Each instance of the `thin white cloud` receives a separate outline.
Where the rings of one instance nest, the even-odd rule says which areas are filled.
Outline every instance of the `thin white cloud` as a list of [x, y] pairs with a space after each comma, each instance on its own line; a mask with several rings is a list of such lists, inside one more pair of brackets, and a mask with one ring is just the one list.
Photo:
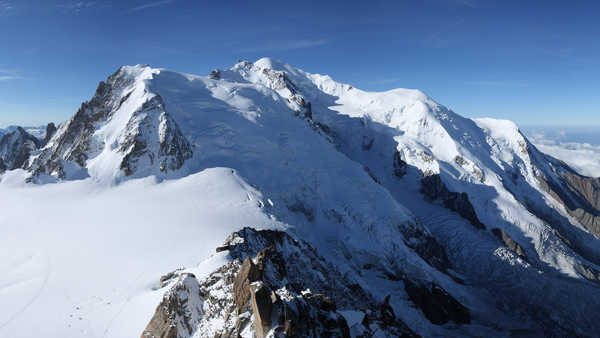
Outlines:
[[0, 81], [9, 81], [14, 80], [21, 79], [21, 77], [9, 75], [0, 75]]
[[0, 82], [22, 79], [22, 76], [19, 75], [17, 71], [8, 69], [0, 69]]
[[100, 9], [104, 9], [112, 7], [112, 4], [105, 2], [96, 1], [92, 0], [79, 0], [75, 1], [71, 0], [71, 1], [58, 5], [58, 7], [68, 14], [79, 14], [85, 11], [95, 10]]
[[159, 1], [155, 1], [131, 8], [128, 12], [134, 12], [144, 10], [150, 8], [166, 5], [174, 2], [177, 0], [163, 0]]
[[566, 163], [575, 170], [581, 174], [593, 177], [600, 177], [600, 146], [587, 143], [569, 142], [565, 142], [557, 140], [543, 133], [533, 133], [528, 136], [538, 149], [545, 153], [561, 160]]
[[477, 81], [468, 81], [464, 84], [478, 86], [499, 87], [528, 87], [531, 85], [523, 82], [501, 81], [479, 80], [475, 80]]
[[79, 12], [84, 9], [93, 7], [98, 3], [95, 1], [76, 1], [60, 6], [64, 8], [72, 11]]
[[330, 40], [324, 39], [319, 39], [315, 40], [299, 40], [276, 42], [272, 42], [265, 44], [252, 47], [245, 48], [239, 51], [245, 53], [267, 52], [278, 51], [284, 51], [301, 49], [317, 47], [325, 45], [331, 42]]
[[0, 3], [0, 16], [9, 16], [14, 14], [16, 9], [12, 2], [10, 1], [1, 0]]

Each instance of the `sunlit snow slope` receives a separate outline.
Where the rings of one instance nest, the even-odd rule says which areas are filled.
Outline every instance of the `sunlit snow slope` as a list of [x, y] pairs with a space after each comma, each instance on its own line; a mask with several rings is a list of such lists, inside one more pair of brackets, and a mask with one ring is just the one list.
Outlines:
[[[314, 276], [363, 292], [372, 300], [359, 304], [334, 296], [352, 337], [362, 334], [393, 336], [395, 331], [374, 319], [378, 329], [365, 327], [360, 318], [373, 303], [388, 304], [395, 314], [395, 323], [421, 336], [508, 336], [512, 334], [589, 335], [598, 332], [600, 261], [600, 213], [599, 182], [574, 173], [567, 165], [538, 151], [512, 122], [489, 119], [466, 119], [437, 103], [418, 90], [399, 89], [374, 94], [335, 81], [328, 76], [308, 73], [278, 61], [266, 58], [253, 62], [240, 62], [228, 70], [215, 70], [208, 76], [189, 75], [142, 65], [123, 67], [99, 86], [94, 96], [18, 169], [4, 172], [0, 186], [0, 257], [0, 303], [11, 305], [0, 308], [0, 336], [125, 337], [141, 335], [163, 296], [177, 284], [159, 285], [161, 275], [182, 267], [200, 281], [213, 271], [234, 259], [232, 253], [214, 251], [229, 234], [246, 226], [261, 229], [279, 229], [310, 244], [336, 273], [307, 272], [307, 282]], [[200, 311], [191, 315], [196, 326], [181, 337], [215, 335], [218, 327], [228, 328], [228, 319]], [[437, 296], [445, 300], [432, 305], [427, 302]]]

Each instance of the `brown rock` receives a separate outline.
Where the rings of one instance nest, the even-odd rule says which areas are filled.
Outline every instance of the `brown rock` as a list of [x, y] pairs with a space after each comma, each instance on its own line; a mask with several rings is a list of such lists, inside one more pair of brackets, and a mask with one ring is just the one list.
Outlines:
[[493, 228], [495, 229], [492, 229], [492, 233], [504, 243], [507, 247], [513, 251], [518, 255], [525, 259], [527, 259], [526, 255], [524, 251], [520, 245], [516, 242], [506, 233], [502, 230], [497, 228]]
[[263, 282], [257, 282], [252, 284], [250, 290], [251, 290], [252, 308], [255, 319], [254, 323], [255, 337], [258, 338], [264, 338], [271, 325], [271, 313], [273, 308], [272, 303], [271, 291]]
[[154, 316], [140, 337], [145, 338], [177, 338], [177, 328], [175, 325], [171, 325], [171, 321], [169, 313], [165, 310], [163, 306], [159, 306]]
[[480, 221], [471, 203], [467, 194], [463, 192], [461, 193], [449, 191], [439, 174], [424, 173], [426, 174], [421, 181], [421, 192], [432, 200], [438, 199], [442, 201], [445, 208], [449, 209], [458, 213], [462, 217], [468, 220], [476, 229], [486, 229], [485, 225]]
[[157, 307], [154, 315], [146, 327], [141, 336], [143, 338], [177, 338], [182, 335], [191, 336], [195, 330], [189, 312], [188, 301], [192, 291], [198, 284], [197, 280], [193, 274], [184, 274], [179, 277], [180, 279], [172, 291], [166, 294], [161, 302]]
[[285, 322], [284, 331], [284, 335], [287, 337], [297, 337], [297, 329], [292, 320], [286, 320]]
[[243, 262], [239, 272], [234, 281], [233, 291], [234, 293], [234, 300], [238, 311], [242, 311], [247, 304], [251, 296], [250, 284], [256, 281], [262, 280], [262, 274], [259, 268], [254, 264], [250, 258], [246, 258]]

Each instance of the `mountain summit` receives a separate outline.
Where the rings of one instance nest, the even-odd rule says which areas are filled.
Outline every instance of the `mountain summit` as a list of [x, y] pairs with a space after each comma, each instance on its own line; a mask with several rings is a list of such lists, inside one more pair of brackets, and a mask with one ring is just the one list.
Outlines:
[[[124, 66], [99, 85], [94, 96], [42, 143], [18, 131], [4, 136], [0, 144], [0, 163], [5, 163], [4, 181], [25, 180], [42, 188], [58, 182], [90, 185], [127, 192], [137, 183], [155, 179], [158, 185], [198, 190], [221, 203], [216, 207], [208, 198], [198, 205], [193, 224], [183, 224], [177, 212], [169, 220], [167, 236], [185, 236], [191, 225], [197, 226], [208, 239], [197, 238], [197, 245], [214, 251], [214, 255], [201, 254], [183, 245], [150, 248], [131, 242], [132, 248], [161, 251], [171, 268], [184, 263], [171, 258], [179, 251], [204, 263], [166, 271], [151, 287], [136, 279], [130, 282], [147, 317], [137, 316], [119, 331], [111, 331], [105, 315], [99, 315], [90, 327], [113, 336], [174, 337], [223, 337], [336, 336], [340, 337], [451, 336], [510, 336], [514, 335], [589, 336], [600, 331], [597, 315], [600, 309], [600, 180], [579, 175], [564, 163], [537, 150], [511, 121], [464, 118], [417, 90], [399, 89], [370, 93], [335, 81], [329, 76], [309, 73], [268, 57], [253, 62], [243, 61], [226, 70], [215, 69], [207, 76], [184, 74], [145, 65]], [[106, 233], [121, 234], [122, 227], [106, 223]], [[163, 212], [159, 207], [142, 216], [149, 219]], [[140, 238], [159, 232], [153, 227], [146, 227]], [[99, 269], [104, 274], [117, 272], [118, 266]], [[107, 310], [117, 318], [127, 306], [119, 310]]]

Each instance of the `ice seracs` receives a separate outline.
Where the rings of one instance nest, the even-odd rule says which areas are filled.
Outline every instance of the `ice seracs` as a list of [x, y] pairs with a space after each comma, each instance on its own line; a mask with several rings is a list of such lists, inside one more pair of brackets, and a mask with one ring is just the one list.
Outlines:
[[[40, 146], [32, 150], [21, 168], [4, 172], [0, 188], [16, 198], [1, 201], [12, 210], [32, 196], [63, 196], [65, 203], [52, 203], [52, 212], [44, 222], [35, 216], [44, 205], [34, 202], [23, 221], [36, 233], [62, 228], [68, 239], [62, 246], [50, 245], [43, 257], [58, 257], [54, 266], [64, 275], [52, 274], [42, 290], [23, 286], [24, 293], [52, 300], [61, 316], [90, 293], [106, 295], [117, 289], [105, 311], [91, 311], [86, 329], [105, 336], [174, 335], [179, 337], [301, 335], [312, 330], [322, 335], [353, 336], [505, 336], [518, 333], [563, 336], [586, 336], [600, 330], [596, 317], [600, 300], [600, 250], [598, 244], [598, 182], [576, 174], [564, 164], [538, 151], [511, 121], [464, 118], [417, 90], [401, 89], [372, 93], [336, 81], [326, 75], [312, 74], [268, 57], [255, 62], [241, 61], [229, 69], [214, 70], [206, 77], [140, 65], [122, 67], [99, 86], [94, 96]], [[87, 242], [90, 262], [102, 262], [102, 244], [85, 236], [91, 231], [106, 242], [120, 261], [86, 270], [90, 290], [78, 290], [75, 296], [61, 297], [64, 280], [84, 281], [68, 264], [80, 263], [63, 251]], [[80, 336], [83, 332], [64, 329], [65, 320], [45, 323], [63, 336]], [[5, 227], [11, 245], [28, 240], [16, 227]], [[46, 309], [35, 301], [28, 309], [34, 318]], [[26, 317], [17, 316], [6, 328], [22, 327]], [[66, 205], [79, 209], [61, 225], [59, 214], [71, 215]], [[38, 184], [15, 188], [19, 178]], [[132, 266], [147, 272], [137, 278]], [[147, 252], [156, 264], [141, 258]], [[14, 212], [0, 221], [10, 222]], [[99, 213], [104, 221], [94, 221]]]

